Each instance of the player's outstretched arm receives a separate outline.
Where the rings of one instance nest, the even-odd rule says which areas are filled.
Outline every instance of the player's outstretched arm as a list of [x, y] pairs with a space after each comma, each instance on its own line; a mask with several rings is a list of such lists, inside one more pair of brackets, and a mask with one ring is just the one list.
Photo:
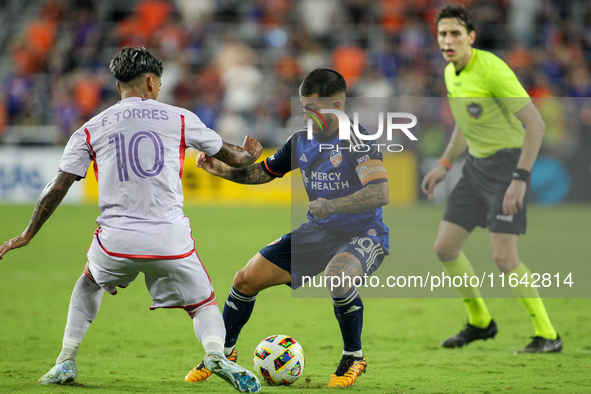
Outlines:
[[215, 158], [223, 162], [232, 167], [244, 167], [254, 163], [260, 156], [262, 152], [262, 146], [256, 139], [247, 135], [245, 139], [242, 147], [224, 142], [219, 152], [213, 156]]
[[197, 167], [203, 168], [206, 171], [211, 174], [231, 181], [236, 183], [247, 184], [261, 184], [269, 182], [274, 179], [265, 172], [263, 171], [262, 167], [258, 162], [242, 168], [234, 168], [202, 152], [200, 152], [197, 157]]
[[309, 202], [308, 206], [311, 214], [320, 219], [324, 219], [333, 214], [340, 213], [355, 213], [367, 211], [389, 204], [389, 196], [388, 181], [375, 184], [370, 184], [364, 187], [360, 190], [348, 196], [330, 200], [320, 198]]
[[0, 248], [0, 260], [10, 250], [26, 246], [33, 238], [64, 198], [72, 184], [77, 179], [76, 175], [60, 171], [53, 180], [48, 183], [38, 200], [29, 224], [22, 234], [4, 243]]

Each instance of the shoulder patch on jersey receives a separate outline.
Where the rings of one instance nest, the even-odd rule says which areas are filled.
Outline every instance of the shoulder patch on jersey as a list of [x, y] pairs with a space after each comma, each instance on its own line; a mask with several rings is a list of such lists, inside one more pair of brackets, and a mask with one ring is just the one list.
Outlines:
[[369, 160], [370, 160], [369, 155], [368, 156], [367, 154], [357, 159], [357, 163], [360, 164], [361, 164]]
[[467, 111], [470, 116], [476, 119], [477, 119], [482, 115], [483, 109], [482, 105], [473, 102], [467, 105]]
[[279, 238], [268, 244], [267, 246], [273, 245], [279, 242], [282, 238], [283, 237], [279, 237]]
[[357, 173], [360, 180], [363, 185], [365, 181], [365, 180], [369, 174], [370, 171], [368, 167], [366, 166], [358, 166], [356, 170]]
[[336, 167], [340, 165], [342, 161], [342, 154], [341, 152], [337, 150], [333, 150], [330, 154], [330, 160], [334, 167]]

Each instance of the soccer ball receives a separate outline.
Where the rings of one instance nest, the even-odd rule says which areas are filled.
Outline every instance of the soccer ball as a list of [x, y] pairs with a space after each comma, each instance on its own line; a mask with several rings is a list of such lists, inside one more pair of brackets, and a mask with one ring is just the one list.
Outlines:
[[282, 385], [289, 385], [296, 381], [302, 374], [304, 369], [305, 357], [302, 347], [294, 338], [284, 335], [272, 335], [262, 340], [255, 350], [253, 359], [254, 369], [259, 378], [263, 380], [269, 385], [273, 386]]

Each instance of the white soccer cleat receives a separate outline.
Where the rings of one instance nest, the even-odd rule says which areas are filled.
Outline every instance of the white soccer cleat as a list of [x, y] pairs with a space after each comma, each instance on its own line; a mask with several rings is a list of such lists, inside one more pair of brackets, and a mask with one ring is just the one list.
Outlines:
[[261, 386], [256, 376], [251, 372], [237, 364], [228, 360], [220, 353], [208, 353], [203, 360], [205, 367], [213, 373], [220, 377], [233, 386], [238, 391], [242, 393], [256, 393], [260, 391]]
[[77, 368], [74, 360], [67, 360], [62, 363], [58, 364], [53, 367], [43, 376], [39, 379], [38, 383], [43, 385], [58, 384], [66, 384], [74, 382], [77, 376]]

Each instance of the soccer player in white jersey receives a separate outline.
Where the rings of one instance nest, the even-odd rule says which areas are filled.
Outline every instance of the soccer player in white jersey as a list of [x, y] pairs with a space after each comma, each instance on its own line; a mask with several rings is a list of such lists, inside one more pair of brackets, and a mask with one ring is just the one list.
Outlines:
[[0, 259], [10, 250], [27, 245], [58, 206], [74, 181], [84, 178], [92, 160], [98, 182], [100, 215], [97, 220], [98, 227], [87, 254], [88, 260], [83, 274], [75, 285], [69, 308], [62, 349], [54, 367], [39, 380], [39, 384], [60, 384], [73, 382], [77, 378], [76, 355], [85, 334], [99, 310], [103, 293], [117, 294], [116, 287], [126, 287], [140, 272], [144, 272], [148, 289], [153, 300], [152, 308], [183, 308], [193, 319], [194, 331], [206, 351], [204, 364], [241, 392], [258, 392], [261, 386], [253, 373], [223, 357], [225, 329], [210, 279], [195, 250], [189, 220], [183, 213], [183, 194], [181, 181], [186, 147], [193, 147], [234, 167], [242, 167], [254, 163], [261, 153], [262, 147], [254, 138], [246, 137], [242, 147], [224, 142], [219, 135], [207, 127], [191, 111], [157, 102], [163, 69], [161, 61], [145, 48], [124, 47], [111, 61], [110, 69], [116, 80], [121, 100], [86, 123], [72, 135], [65, 149], [57, 175], [46, 187], [40, 196], [29, 224], [22, 234], [0, 246]]

